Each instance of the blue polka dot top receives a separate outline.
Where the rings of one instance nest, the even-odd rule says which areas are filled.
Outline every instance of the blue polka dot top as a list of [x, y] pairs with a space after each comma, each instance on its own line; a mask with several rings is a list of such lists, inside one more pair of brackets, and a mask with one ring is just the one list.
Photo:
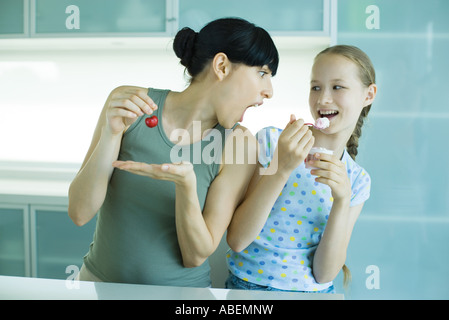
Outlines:
[[[312, 176], [303, 163], [293, 171], [274, 205], [268, 218], [263, 228], [257, 237], [246, 249], [239, 253], [230, 250], [226, 257], [228, 267], [231, 273], [243, 280], [264, 286], [269, 286], [277, 289], [299, 291], [321, 291], [331, 286], [332, 282], [319, 284], [315, 281], [312, 271], [313, 257], [325, 228], [332, 207], [333, 199], [329, 186], [315, 182], [316, 176]], [[355, 206], [364, 202], [369, 198], [371, 180], [367, 172], [353, 161], [345, 149], [342, 160], [345, 164], [352, 185], [351, 206]], [[258, 132], [257, 137], [260, 149], [259, 156], [259, 163], [265, 167], [269, 165], [282, 130], [277, 128], [269, 127]]]

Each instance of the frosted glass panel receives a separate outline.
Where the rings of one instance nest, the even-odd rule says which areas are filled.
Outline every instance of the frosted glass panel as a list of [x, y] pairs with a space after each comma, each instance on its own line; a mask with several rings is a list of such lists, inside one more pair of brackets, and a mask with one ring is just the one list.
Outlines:
[[92, 241], [95, 227], [96, 219], [91, 220], [89, 223], [82, 227], [77, 227], [69, 218], [66, 211], [42, 210], [36, 210], [37, 246], [37, 276], [43, 278], [47, 278], [66, 279], [68, 275], [65, 272], [67, 266], [74, 265], [81, 267], [83, 261], [83, 257], [88, 251], [89, 246]]
[[[358, 162], [371, 174], [372, 180], [371, 198], [366, 204], [354, 231], [349, 250], [347, 264], [355, 276], [347, 298], [360, 299], [449, 299], [449, 275], [446, 270], [449, 263], [449, 176], [447, 139], [449, 135], [449, 119], [447, 77], [449, 70], [447, 55], [449, 51], [449, 2], [444, 0], [409, 1], [405, 0], [358, 0], [338, 0], [338, 43], [356, 45], [368, 53], [376, 67], [379, 94], [374, 104], [360, 142]], [[380, 289], [370, 288], [366, 284], [372, 274], [366, 270], [371, 265], [378, 266], [380, 273]], [[379, 29], [367, 27], [366, 20], [372, 18], [373, 11], [366, 10], [371, 4], [378, 7]]]
[[[36, 33], [91, 33], [114, 32], [165, 32], [166, 18], [166, 0], [161, 0], [144, 1], [142, 0], [129, 0], [125, 1], [117, 0], [98, 0], [94, 1], [86, 0], [36, 0]], [[70, 10], [66, 14], [66, 8], [71, 5], [78, 6], [79, 12], [79, 28], [66, 28], [66, 20], [72, 21], [70, 17], [75, 11]]]
[[420, 33], [427, 33], [430, 24], [433, 24], [433, 32], [447, 32], [448, 18], [447, 5], [444, 0], [434, 0], [428, 1], [420, 0], [411, 2], [406, 0], [359, 0], [355, 1], [351, 0], [339, 0], [338, 6], [339, 16], [343, 18], [338, 20], [338, 24], [339, 32], [362, 32], [366, 34], [372, 35], [372, 29], [366, 29], [366, 20], [374, 12], [369, 6], [374, 5], [379, 8], [380, 18], [380, 27], [377, 31], [385, 36], [388, 32], [412, 33], [416, 35]]
[[0, 275], [17, 276], [25, 276], [25, 253], [24, 232], [23, 209], [18, 209], [0, 208]]
[[188, 26], [197, 31], [198, 31], [207, 23], [218, 18], [236, 16], [246, 19], [270, 31], [323, 31], [323, 1], [293, 0], [279, 0], [275, 1], [269, 0], [229, 0], [225, 1], [209, 0], [179, 0], [180, 18], [179, 24], [180, 28]]
[[25, 32], [24, 27], [24, 1], [18, 0], [0, 0], [0, 34], [20, 34]]

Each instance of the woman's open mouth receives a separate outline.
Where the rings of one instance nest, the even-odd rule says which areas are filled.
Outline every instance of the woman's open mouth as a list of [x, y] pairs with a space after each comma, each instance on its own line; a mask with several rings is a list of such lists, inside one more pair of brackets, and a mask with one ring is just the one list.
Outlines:
[[245, 113], [249, 108], [254, 107], [256, 108], [262, 105], [264, 103], [262, 102], [263, 103], [258, 103], [248, 106], [244, 111], [241, 117], [240, 122], [242, 122], [244, 117]]

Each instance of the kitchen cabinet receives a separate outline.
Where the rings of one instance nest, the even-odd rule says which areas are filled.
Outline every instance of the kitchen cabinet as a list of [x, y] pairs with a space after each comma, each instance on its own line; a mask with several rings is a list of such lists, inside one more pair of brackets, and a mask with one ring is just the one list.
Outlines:
[[28, 36], [28, 23], [29, 15], [28, 6], [29, 0], [2, 0], [0, 4], [0, 33], [2, 37], [6, 37], [19, 38]]
[[244, 18], [268, 30], [272, 35], [283, 36], [330, 36], [332, 0], [279, 0], [275, 2], [268, 0], [236, 0], [220, 1], [198, 0], [153, 0], [149, 1], [139, 0], [98, 0], [94, 1], [86, 0], [1, 0], [0, 5], [0, 37], [30, 37], [34, 38], [69, 37], [155, 37], [159, 36], [173, 37], [179, 29], [185, 26], [198, 30], [208, 22], [215, 19], [223, 17], [236, 16]]
[[29, 261], [30, 263], [27, 226], [28, 216], [28, 206], [0, 204], [0, 274], [4, 275], [19, 276], [25, 276], [29, 275]]
[[66, 266], [75, 265], [79, 268], [83, 262], [83, 257], [87, 252], [92, 241], [96, 223], [96, 219], [92, 219], [89, 223], [82, 227], [77, 227], [70, 219], [67, 214], [67, 206], [23, 204], [24, 205], [0, 203], [0, 275], [19, 276], [29, 276], [42, 278], [67, 279]]
[[272, 33], [283, 34], [289, 34], [293, 33], [302, 34], [328, 34], [329, 10], [329, 1], [289, 0], [280, 0], [276, 1], [268, 0], [247, 0], [243, 1], [239, 0], [218, 1], [202, 0], [179, 0], [179, 26], [188, 26], [198, 31], [208, 22], [221, 17], [230, 17], [237, 16], [248, 20], [268, 30]]
[[76, 226], [67, 215], [67, 207], [51, 206], [31, 206], [30, 214], [31, 216], [31, 236], [32, 242], [31, 246], [32, 266], [32, 275], [41, 278], [66, 279], [68, 275], [65, 273], [67, 266], [75, 265], [80, 268], [82, 264], [82, 259], [89, 249], [89, 245], [92, 241], [95, 228], [96, 219], [93, 219], [88, 223], [82, 227]]
[[[348, 36], [360, 38], [367, 35], [370, 39], [374, 36], [385, 38], [391, 36], [395, 33], [397, 37], [403, 36], [402, 38], [420, 35], [427, 36], [430, 31], [439, 34], [446, 34], [448, 22], [446, 4], [444, 0], [419, 1], [412, 4], [408, 1], [404, 0], [397, 1], [381, 0], [360, 0], [356, 1], [348, 0], [338, 0], [338, 26], [339, 38], [343, 39]], [[376, 19], [379, 21], [372, 21]]]
[[78, 35], [84, 36], [113, 35], [131, 33], [138, 35], [139, 34], [157, 33], [162, 34], [167, 32], [167, 0], [154, 0], [150, 1], [132, 0], [125, 1], [119, 0], [98, 0], [94, 1], [86, 0], [33, 0], [31, 3], [32, 31], [35, 36], [44, 36], [61, 35], [65, 36]]

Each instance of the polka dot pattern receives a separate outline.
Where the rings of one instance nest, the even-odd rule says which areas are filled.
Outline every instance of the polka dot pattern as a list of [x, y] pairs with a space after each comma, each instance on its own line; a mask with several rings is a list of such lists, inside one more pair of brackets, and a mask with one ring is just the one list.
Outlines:
[[[274, 287], [279, 289], [304, 291], [323, 290], [329, 287], [332, 283], [318, 284], [313, 277], [312, 268], [313, 257], [325, 228], [332, 207], [333, 199], [331, 195], [331, 189], [326, 185], [315, 182], [315, 176], [311, 175], [309, 170], [302, 164], [293, 171], [274, 205], [265, 225], [258, 236], [250, 246], [240, 253], [230, 251], [227, 256], [227, 262], [230, 271], [239, 278], [261, 285]], [[342, 161], [346, 164], [352, 187], [351, 207], [363, 202], [369, 197], [370, 178], [368, 174], [351, 159], [345, 151]], [[274, 128], [267, 128], [257, 134], [262, 153], [259, 156], [259, 162], [263, 165], [269, 164], [281, 130]]]

